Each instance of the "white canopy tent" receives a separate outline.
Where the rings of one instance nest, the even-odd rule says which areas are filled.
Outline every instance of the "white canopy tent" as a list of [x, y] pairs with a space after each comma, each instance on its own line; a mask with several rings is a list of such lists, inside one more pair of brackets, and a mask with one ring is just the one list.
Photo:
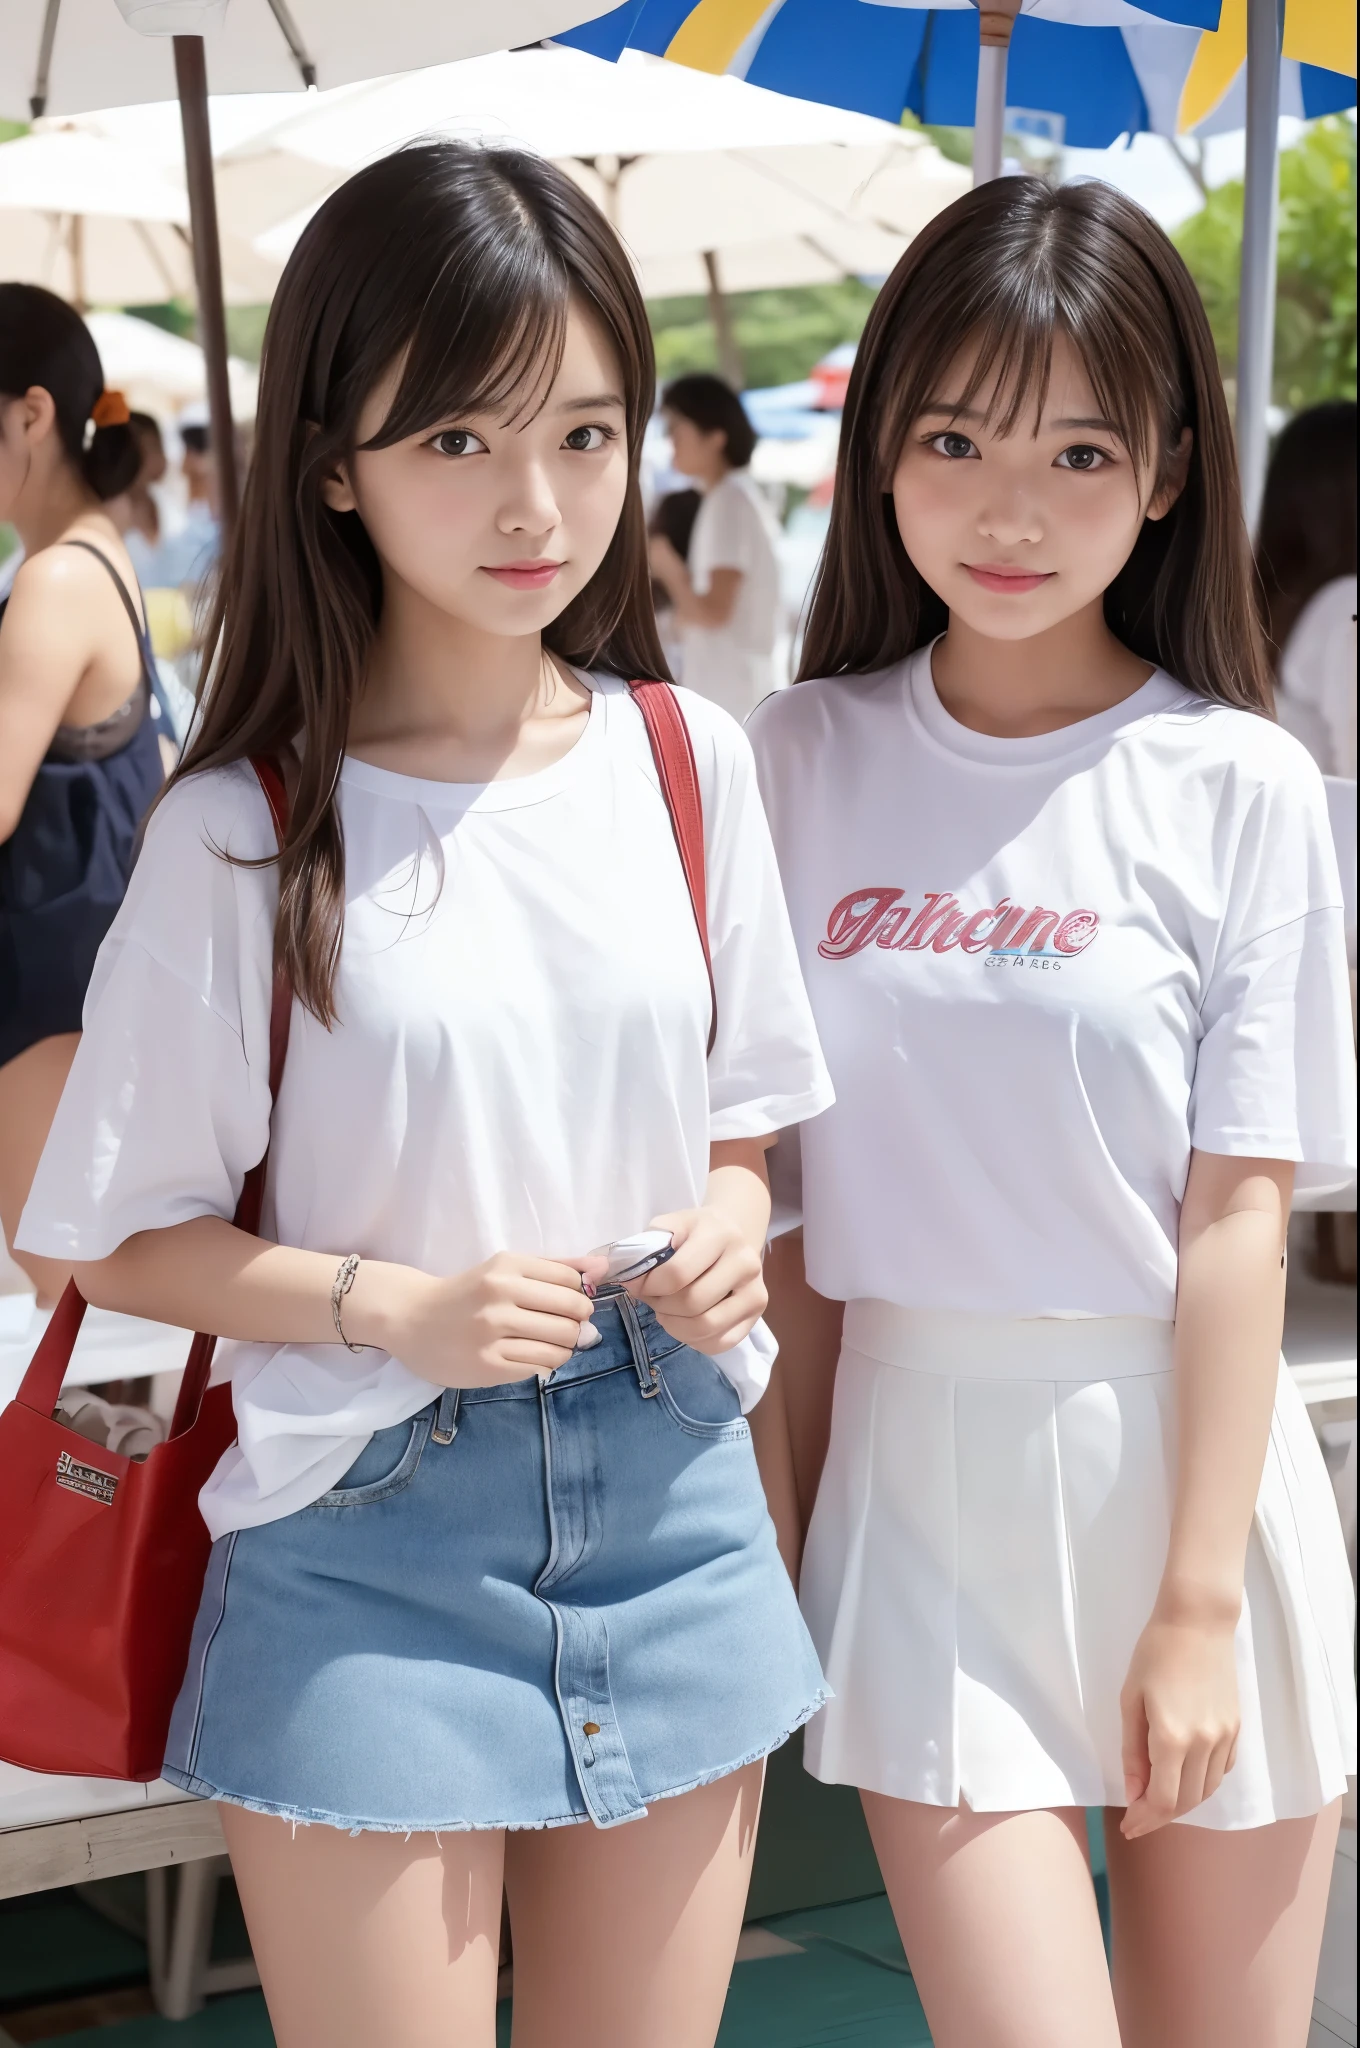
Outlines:
[[[920, 135], [871, 118], [794, 99], [627, 51], [616, 66], [563, 47], [495, 54], [326, 96], [223, 157], [224, 179], [259, 152], [295, 155], [330, 167], [337, 177], [421, 134], [455, 135], [493, 142], [517, 142], [562, 164], [611, 218], [637, 262], [647, 295], [709, 294], [723, 336], [723, 293], [887, 273], [919, 227], [968, 187], [968, 176]], [[286, 255], [311, 212], [308, 208], [261, 238], [256, 247], [276, 261]]]
[[[148, 154], [88, 130], [55, 123], [0, 147], [0, 272], [6, 279], [45, 285], [79, 306], [158, 303], [174, 297], [193, 298], [195, 287], [188, 200], [182, 173], [164, 168]], [[251, 246], [251, 235], [226, 232], [222, 244], [224, 294], [228, 303], [253, 303], [270, 297], [279, 267]]]
[[[110, 387], [123, 391], [131, 407], [164, 418], [175, 418], [184, 408], [207, 400], [207, 374], [203, 350], [194, 342], [134, 316], [118, 311], [95, 311], [86, 317]], [[258, 370], [237, 358], [228, 358], [233, 414], [238, 421], [254, 421], [258, 391]]]

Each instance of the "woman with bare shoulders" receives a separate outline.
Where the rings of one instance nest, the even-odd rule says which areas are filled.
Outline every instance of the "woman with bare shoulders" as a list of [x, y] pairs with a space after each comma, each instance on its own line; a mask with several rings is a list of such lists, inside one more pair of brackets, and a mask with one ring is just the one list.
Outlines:
[[[82, 319], [63, 301], [35, 286], [0, 284], [0, 519], [16, 527], [26, 555], [0, 613], [0, 1218], [11, 1249], [22, 1207], [78, 1042], [82, 1006], [94, 958], [124, 894], [140, 823], [163, 780], [151, 696], [151, 655], [132, 565], [105, 505], [135, 480], [141, 458], [121, 395], [105, 391], [97, 349]], [[19, 1253], [43, 1306], [58, 1296], [68, 1274], [60, 1261]]]

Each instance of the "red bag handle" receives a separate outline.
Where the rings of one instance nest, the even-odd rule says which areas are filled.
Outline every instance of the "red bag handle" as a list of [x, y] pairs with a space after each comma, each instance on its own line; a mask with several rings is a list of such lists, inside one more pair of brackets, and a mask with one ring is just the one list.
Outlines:
[[711, 1004], [711, 1021], [707, 1049], [711, 1055], [717, 1033], [717, 1001], [709, 939], [706, 897], [706, 864], [702, 799], [689, 728], [671, 685], [657, 681], [635, 681], [628, 685], [646, 726], [664, 798], [668, 808], [694, 912], [709, 981]]
[[[88, 1304], [72, 1279], [62, 1296], [14, 1398], [48, 1419], [55, 1408]], [[217, 1338], [198, 1332], [193, 1338], [170, 1430], [173, 1438], [193, 1425], [207, 1384]], [[271, 1003], [269, 1083], [272, 1103], [277, 1098], [288, 1044], [292, 1005], [292, 989], [286, 973], [276, 966]], [[280, 847], [285, 839], [289, 813], [289, 799], [280, 765], [275, 759], [253, 755], [250, 760], [269, 805]], [[238, 1227], [254, 1235], [259, 1227], [269, 1146], [246, 1175], [233, 1220]]]

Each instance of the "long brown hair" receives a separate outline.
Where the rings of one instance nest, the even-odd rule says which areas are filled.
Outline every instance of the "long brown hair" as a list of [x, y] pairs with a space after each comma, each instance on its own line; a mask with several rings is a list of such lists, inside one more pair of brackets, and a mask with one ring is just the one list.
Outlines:
[[174, 779], [301, 742], [298, 786], [280, 862], [276, 954], [304, 1005], [331, 1024], [343, 918], [344, 850], [336, 791], [351, 715], [381, 611], [382, 577], [378, 557], [357, 513], [333, 513], [322, 500], [322, 481], [355, 450], [360, 409], [383, 375], [401, 360], [401, 381], [387, 417], [367, 448], [384, 448], [454, 415], [530, 402], [560, 357], [569, 303], [574, 299], [597, 317], [617, 354], [623, 380], [631, 468], [624, 509], [601, 568], [543, 636], [563, 660], [636, 678], [667, 676], [651, 608], [637, 464], [654, 393], [654, 357], [644, 306], [627, 257], [605, 219], [574, 183], [548, 162], [523, 152], [435, 141], [407, 148], [355, 174], [317, 212], [290, 258], [271, 311], [264, 344], [255, 450], [233, 546], [215, 594], [206, 636], [202, 719]]
[[947, 609], [909, 560], [898, 533], [890, 484], [906, 432], [950, 364], [970, 342], [977, 351], [962, 403], [966, 407], [999, 366], [991, 410], [1004, 434], [1046, 396], [1054, 334], [1064, 334], [1080, 354], [1104, 415], [1115, 424], [1136, 462], [1162, 470], [1186, 426], [1194, 433], [1189, 472], [1178, 502], [1162, 521], [1145, 521], [1128, 562], [1105, 594], [1109, 628], [1132, 650], [1204, 696], [1261, 712], [1271, 704], [1231, 429], [1207, 319], [1191, 277], [1169, 239], [1146, 213], [1113, 188], [1095, 181], [1053, 189], [1037, 178], [1006, 177], [976, 188], [943, 211], [912, 242], [875, 301], [850, 376], [832, 515], [802, 651], [800, 678], [869, 672], [899, 660], [946, 628]]
[[1332, 400], [1301, 411], [1283, 428], [1273, 451], [1265, 483], [1256, 548], [1265, 632], [1273, 657], [1277, 660], [1305, 604], [1328, 582], [1357, 572], [1357, 408], [1354, 400]]

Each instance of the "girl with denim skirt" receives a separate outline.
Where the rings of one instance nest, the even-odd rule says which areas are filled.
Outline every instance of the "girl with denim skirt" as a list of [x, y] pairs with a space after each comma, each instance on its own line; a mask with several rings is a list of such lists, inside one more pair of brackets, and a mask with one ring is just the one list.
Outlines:
[[[972, 192], [923, 230], [876, 301], [850, 381], [835, 506], [797, 685], [757, 711], [753, 739], [808, 986], [839, 1100], [802, 1135], [802, 1227], [772, 1259], [772, 1309], [808, 1527], [800, 1594], [835, 1696], [808, 1735], [813, 1774], [858, 1787], [937, 2048], [1303, 2048], [1342, 1799], [1355, 1757], [1351, 1582], [1327, 1470], [1280, 1350], [1290, 1189], [1344, 1185], [1354, 1159], [1354, 1057], [1339, 873], [1319, 773], [1272, 719], [1227, 409], [1204, 311], [1180, 258], [1152, 220], [1108, 186], [1004, 178]], [[1113, 1921], [1113, 1989], [1088, 1868], [1084, 1809], [1103, 1808]]]
[[[528, 2048], [708, 2048], [715, 2037], [742, 1913], [766, 1755], [823, 1702], [822, 1677], [777, 1551], [743, 1415], [769, 1372], [761, 1267], [771, 1135], [830, 1102], [745, 738], [725, 714], [682, 693], [703, 804], [712, 982], [632, 678], [665, 677], [651, 617], [637, 460], [654, 389], [648, 324], [627, 257], [574, 184], [539, 159], [442, 143], [409, 149], [358, 174], [319, 210], [286, 269], [266, 335], [256, 459], [213, 618], [202, 722], [150, 827], [129, 895], [96, 967], [79, 1055], [26, 1213], [21, 1242], [72, 1262], [90, 1300], [224, 1335], [239, 1434], [201, 1496], [215, 1544], [164, 1770], [220, 1809], [279, 2048], [492, 2044], [502, 1887], [516, 1936], [514, 2041]], [[670, 1236], [674, 1255], [627, 1289], [606, 1286], [591, 1249], [650, 1227]], [[294, 988], [291, 1041], [270, 1128], [269, 1023], [275, 961]], [[281, 851], [250, 756], [282, 752], [292, 801]], [[270, 1147], [263, 1237], [229, 1222], [245, 1172]]]

